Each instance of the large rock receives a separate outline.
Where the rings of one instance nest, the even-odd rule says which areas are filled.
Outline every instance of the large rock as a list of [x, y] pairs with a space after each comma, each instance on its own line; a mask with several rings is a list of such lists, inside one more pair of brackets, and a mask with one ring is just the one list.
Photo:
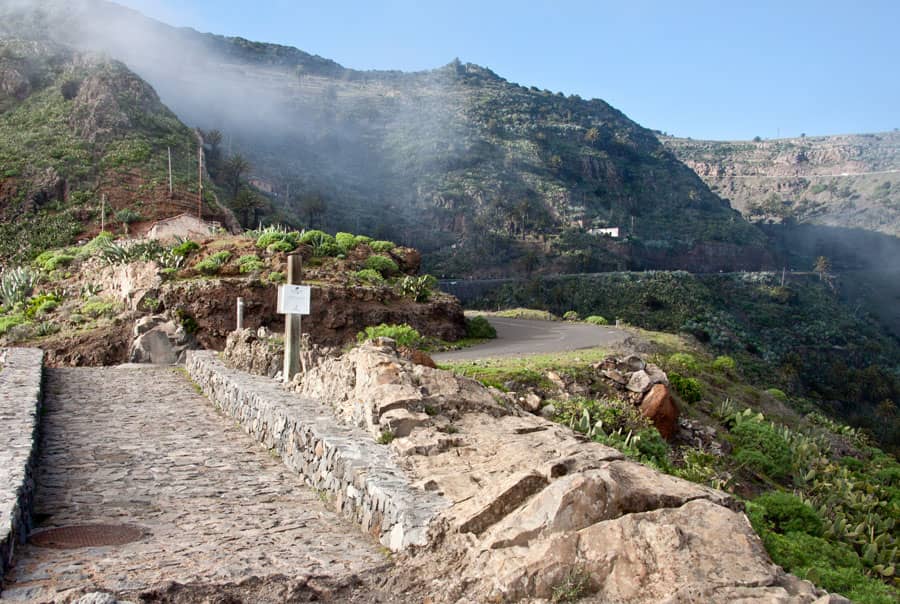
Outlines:
[[640, 408], [642, 414], [651, 420], [656, 428], [666, 440], [671, 440], [678, 431], [678, 423], [679, 411], [666, 385], [659, 383], [654, 385], [642, 400]]
[[144, 317], [137, 322], [134, 328], [135, 338], [131, 345], [129, 356], [130, 363], [150, 363], [160, 365], [166, 365], [184, 362], [186, 351], [197, 348], [196, 342], [193, 337], [184, 330], [183, 326], [162, 316]]
[[813, 602], [820, 596], [808, 582], [789, 582], [789, 589], [780, 585], [781, 573], [768, 559], [757, 536], [743, 515], [701, 498], [679, 507], [632, 514], [594, 524], [580, 530], [560, 533], [527, 547], [482, 550], [477, 556], [477, 567], [481, 580], [483, 601], [517, 601], [527, 598], [554, 598], [554, 592], [576, 569], [583, 573], [585, 601], [634, 603], [719, 602], [743, 600], [764, 603]]

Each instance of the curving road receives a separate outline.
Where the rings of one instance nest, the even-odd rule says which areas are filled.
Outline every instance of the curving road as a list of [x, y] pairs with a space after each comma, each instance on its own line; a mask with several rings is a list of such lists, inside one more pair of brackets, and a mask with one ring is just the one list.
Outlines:
[[441, 362], [552, 353], [569, 351], [602, 346], [615, 346], [621, 344], [631, 335], [623, 329], [580, 323], [486, 317], [497, 330], [497, 339], [465, 349], [435, 354], [434, 360]]

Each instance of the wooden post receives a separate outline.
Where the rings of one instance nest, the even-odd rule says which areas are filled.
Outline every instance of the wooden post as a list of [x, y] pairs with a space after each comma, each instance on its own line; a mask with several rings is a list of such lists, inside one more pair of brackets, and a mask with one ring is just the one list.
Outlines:
[[237, 297], [237, 311], [236, 326], [236, 330], [239, 331], [243, 329], [244, 309], [244, 299], [241, 297]]
[[105, 211], [106, 195], [105, 193], [101, 195], [101, 232], [105, 231]]
[[173, 194], [173, 187], [172, 164], [172, 158], [171, 147], [167, 147], [168, 157], [168, 172], [169, 180], [168, 178], [169, 190], [169, 197], [171, 198]]
[[198, 147], [198, 219], [202, 219], [202, 206], [203, 184], [202, 180], [203, 164], [203, 148], [201, 143]]
[[[287, 385], [299, 371], [299, 363], [301, 344], [301, 314], [286, 314], [285, 319], [283, 382]], [[288, 264], [287, 285], [300, 285], [302, 269], [302, 257], [297, 253], [287, 255]]]

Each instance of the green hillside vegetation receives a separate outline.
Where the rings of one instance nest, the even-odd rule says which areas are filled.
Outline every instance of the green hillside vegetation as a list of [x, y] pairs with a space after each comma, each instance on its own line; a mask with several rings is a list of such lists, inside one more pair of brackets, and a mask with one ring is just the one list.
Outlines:
[[[0, 185], [0, 259], [28, 260], [44, 250], [71, 243], [79, 234], [99, 231], [101, 220], [101, 195], [107, 194], [106, 223], [124, 228], [128, 223], [157, 216], [164, 211], [157, 202], [163, 201], [172, 214], [178, 213], [178, 199], [196, 190], [196, 135], [171, 114], [148, 85], [121, 64], [98, 56], [77, 53], [52, 44], [18, 40], [0, 40]], [[175, 199], [167, 199], [167, 149], [172, 149]], [[215, 204], [211, 194], [205, 201]]]
[[[755, 367], [748, 376], [740, 359], [716, 353], [711, 344], [700, 344], [688, 336], [642, 330], [640, 336], [654, 345], [649, 358], [667, 371], [682, 417], [708, 431], [702, 441], [676, 439], [668, 444], [638, 411], [595, 375], [592, 365], [610, 353], [603, 349], [590, 349], [561, 354], [451, 363], [444, 367], [502, 389], [536, 389], [555, 410], [555, 420], [658, 470], [732, 493], [746, 503], [748, 515], [774, 561], [796, 575], [860, 603], [887, 604], [896, 601], [900, 593], [896, 575], [900, 534], [900, 467], [895, 458], [876, 447], [864, 432], [839, 423], [810, 408], [808, 402], [792, 397], [755, 376]], [[584, 395], [553, 398], [559, 394], [549, 376], [550, 371], [582, 386]]]
[[560, 315], [572, 310], [583, 316], [597, 314], [645, 328], [688, 333], [720, 354], [732, 355], [752, 381], [788, 392], [803, 410], [823, 409], [853, 425], [867, 428], [886, 448], [895, 453], [900, 445], [900, 418], [895, 403], [900, 400], [900, 378], [897, 364], [900, 357], [900, 343], [885, 333], [884, 328], [859, 308], [853, 309], [843, 304], [827, 283], [812, 275], [790, 275], [782, 287], [780, 274], [762, 273], [695, 275], [684, 272], [646, 272], [538, 279], [525, 283], [503, 285], [474, 304], [483, 308], [536, 306]]

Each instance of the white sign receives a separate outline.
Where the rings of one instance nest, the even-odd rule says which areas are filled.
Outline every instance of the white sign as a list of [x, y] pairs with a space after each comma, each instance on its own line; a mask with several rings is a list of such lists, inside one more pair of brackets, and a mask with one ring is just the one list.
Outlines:
[[311, 289], [309, 286], [295, 285], [282, 285], [278, 287], [277, 306], [277, 313], [282, 314], [287, 314], [310, 315], [310, 305]]

